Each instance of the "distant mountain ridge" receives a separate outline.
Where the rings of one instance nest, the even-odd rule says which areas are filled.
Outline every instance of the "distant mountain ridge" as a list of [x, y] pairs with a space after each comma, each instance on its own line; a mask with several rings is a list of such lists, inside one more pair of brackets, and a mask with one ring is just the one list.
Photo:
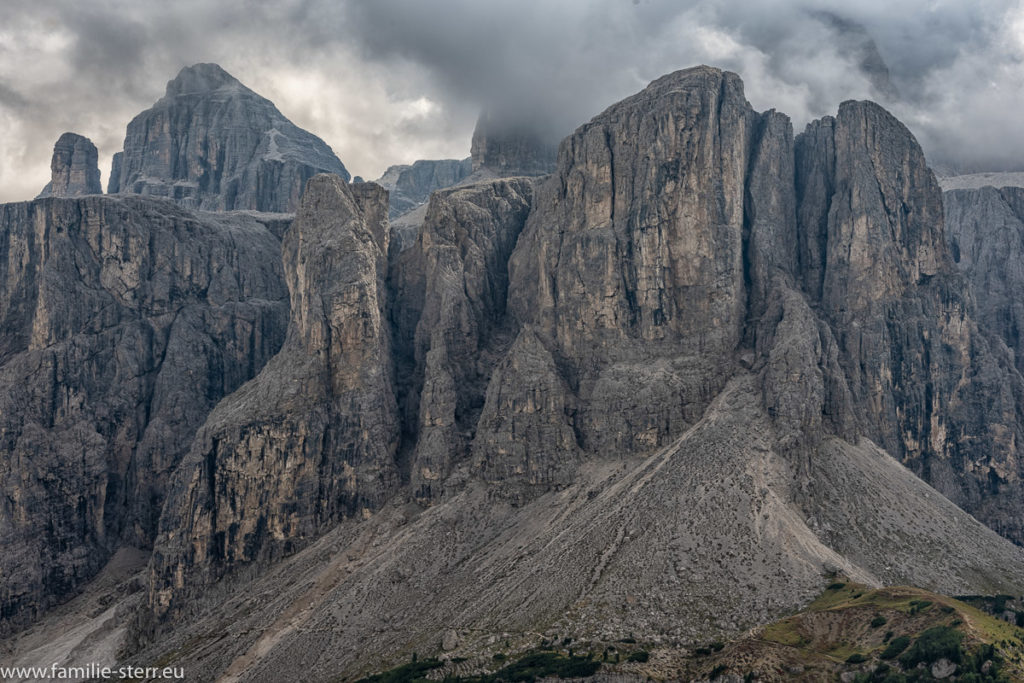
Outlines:
[[171, 199], [188, 208], [220, 211], [241, 209], [285, 213], [295, 211], [306, 181], [318, 173], [334, 173], [348, 180], [349, 173], [323, 140], [293, 124], [268, 100], [256, 94], [215, 64], [199, 64], [184, 69], [167, 85], [166, 95], [128, 124], [123, 151], [114, 155], [108, 187], [108, 193], [132, 193]]

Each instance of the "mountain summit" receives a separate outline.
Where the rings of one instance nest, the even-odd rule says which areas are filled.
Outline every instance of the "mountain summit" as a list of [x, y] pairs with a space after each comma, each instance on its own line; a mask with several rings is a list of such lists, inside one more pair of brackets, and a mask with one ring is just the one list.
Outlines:
[[[91, 619], [82, 659], [183, 666], [192, 681], [293, 681], [298, 661], [306, 681], [353, 680], [384, 667], [447, 660], [446, 675], [491, 673], [505, 657], [560, 643], [577, 660], [614, 670], [621, 645], [641, 645], [655, 667], [680, 648], [731, 636], [802, 608], [840, 575], [867, 588], [907, 584], [947, 594], [1024, 595], [1024, 527], [1021, 523], [1024, 380], [1008, 347], [1020, 343], [1014, 326], [993, 327], [1020, 296], [1017, 276], [1003, 278], [1011, 291], [980, 308], [967, 263], [998, 262], [973, 242], [1009, 239], [987, 225], [945, 233], [941, 190], [910, 130], [874, 102], [849, 101], [796, 136], [785, 114], [754, 111], [736, 74], [704, 66], [668, 74], [584, 123], [562, 142], [546, 177], [494, 177], [540, 158], [527, 143], [489, 134], [483, 166], [455, 187], [433, 191], [413, 240], [397, 245], [384, 188], [317, 174], [298, 201], [296, 187], [317, 147], [265, 100], [208, 64], [183, 72], [157, 104], [130, 125], [119, 179], [198, 207], [299, 206], [295, 218], [203, 213], [138, 196], [44, 200], [0, 207], [0, 252], [26, 256], [0, 262], [0, 435], [1, 549], [0, 629], [34, 628], [10, 649], [32, 662], [69, 630], [65, 615]], [[151, 550], [146, 570], [104, 597], [103, 583], [129, 549]], [[1016, 216], [1017, 195], [1003, 193], [960, 214]], [[82, 590], [75, 603], [39, 616]]]
[[217, 64], [209, 63], [201, 63], [182, 69], [174, 79], [168, 82], [165, 97], [173, 97], [198, 93], [208, 93], [227, 88], [243, 90], [253, 93]]
[[129, 123], [123, 151], [114, 155], [108, 191], [112, 193], [135, 193], [172, 199], [187, 207], [208, 210], [246, 209], [273, 212], [294, 212], [307, 180], [320, 172], [334, 173], [348, 180], [349, 174], [325, 142], [291, 123], [270, 101], [255, 93], [216, 64], [199, 64], [184, 69], [167, 85], [165, 96]]

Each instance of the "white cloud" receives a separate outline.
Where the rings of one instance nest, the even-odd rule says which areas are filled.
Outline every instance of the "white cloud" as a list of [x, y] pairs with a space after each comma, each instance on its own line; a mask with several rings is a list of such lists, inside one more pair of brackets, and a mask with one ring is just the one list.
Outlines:
[[[127, 121], [162, 95], [165, 83], [187, 64], [213, 60], [276, 104], [287, 117], [328, 141], [352, 173], [375, 178], [387, 165], [419, 159], [466, 156], [477, 110], [483, 105], [522, 109], [551, 121], [551, 133], [562, 134], [663, 73], [703, 62], [738, 71], [744, 79], [749, 100], [759, 109], [774, 107], [792, 116], [798, 132], [805, 121], [834, 111], [842, 99], [870, 97], [873, 84], [822, 17], [795, 0], [770, 0], [760, 3], [701, 0], [520, 0], [516, 2], [469, 0], [375, 0], [371, 3], [329, 0], [254, 0], [157, 2], [153, 0], [53, 0], [4, 0], [0, 16], [0, 202], [30, 198], [46, 183], [52, 143], [67, 129], [89, 136], [99, 146], [105, 175], [111, 154], [120, 148]], [[860, 24], [875, 41], [903, 98], [885, 103], [913, 129], [932, 158], [978, 166], [1024, 166], [1024, 136], [1016, 120], [1024, 102], [1024, 15], [1020, 2], [866, 0], [857, 4], [828, 0], [814, 5]]]

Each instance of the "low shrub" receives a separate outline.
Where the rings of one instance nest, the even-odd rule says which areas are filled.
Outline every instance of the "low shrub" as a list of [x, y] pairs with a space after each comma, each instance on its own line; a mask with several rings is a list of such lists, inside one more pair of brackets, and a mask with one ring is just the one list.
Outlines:
[[894, 659], [904, 651], [910, 644], [911, 640], [909, 636], [904, 635], [892, 639], [880, 655], [881, 659]]
[[920, 635], [911, 648], [899, 657], [900, 664], [907, 669], [914, 668], [919, 663], [930, 664], [943, 658], [947, 659], [957, 664], [961, 663], [963, 655], [963, 633], [947, 626], [937, 626], [926, 630]]
[[417, 679], [424, 678], [427, 672], [440, 667], [444, 664], [436, 659], [428, 659], [415, 661], [388, 671], [361, 679], [356, 683], [403, 683]]

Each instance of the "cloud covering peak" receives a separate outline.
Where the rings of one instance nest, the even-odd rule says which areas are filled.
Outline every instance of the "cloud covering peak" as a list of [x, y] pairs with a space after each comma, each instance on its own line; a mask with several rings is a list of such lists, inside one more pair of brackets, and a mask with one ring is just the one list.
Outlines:
[[939, 169], [1000, 170], [1024, 167], [1024, 136], [1016, 120], [1024, 105], [1024, 10], [1019, 1], [995, 0], [983, 3], [928, 0], [807, 3], [789, 0], [754, 3], [705, 0], [518, 0], [514, 2], [387, 0], [368, 2], [325, 0], [250, 0], [157, 2], [129, 0], [56, 1], [6, 0], [0, 14], [0, 201], [26, 199], [45, 182], [53, 140], [69, 129], [95, 140], [105, 172], [122, 142], [127, 121], [161, 97], [164, 85], [185, 65], [214, 61], [250, 88], [275, 102], [286, 116], [326, 140], [354, 173], [376, 178], [389, 164], [468, 155], [472, 126], [481, 107], [541, 122], [551, 136], [560, 137], [615, 101], [638, 90], [664, 73], [704, 62], [740, 73], [750, 102], [758, 109], [775, 108], [790, 115], [799, 131], [807, 121], [834, 112], [841, 100], [871, 98], [881, 102], [909, 126]]

